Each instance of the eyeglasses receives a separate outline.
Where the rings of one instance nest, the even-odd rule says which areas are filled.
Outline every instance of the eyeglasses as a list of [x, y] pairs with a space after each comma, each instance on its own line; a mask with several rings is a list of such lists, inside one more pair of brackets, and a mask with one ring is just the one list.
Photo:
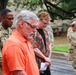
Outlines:
[[27, 23], [31, 28], [35, 29], [33, 28], [39, 28], [37, 26], [33, 26], [33, 25], [25, 21], [23, 22]]

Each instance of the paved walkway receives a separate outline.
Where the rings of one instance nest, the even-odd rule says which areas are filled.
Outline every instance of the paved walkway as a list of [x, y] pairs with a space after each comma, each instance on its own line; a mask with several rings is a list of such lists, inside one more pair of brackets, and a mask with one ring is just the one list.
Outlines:
[[52, 57], [52, 61], [51, 65], [52, 63], [51, 67], [51, 71], [52, 75], [76, 75], [76, 71], [75, 73], [72, 66], [72, 61], [68, 61], [66, 60], [67, 58], [67, 54], [65, 53], [53, 53]]
[[[65, 60], [67, 59], [67, 53], [61, 53], [53, 52], [52, 58], [51, 69], [51, 75], [76, 75], [76, 71], [75, 73], [72, 66], [72, 62], [70, 61]], [[2, 75], [1, 71], [0, 70], [0, 75]]]

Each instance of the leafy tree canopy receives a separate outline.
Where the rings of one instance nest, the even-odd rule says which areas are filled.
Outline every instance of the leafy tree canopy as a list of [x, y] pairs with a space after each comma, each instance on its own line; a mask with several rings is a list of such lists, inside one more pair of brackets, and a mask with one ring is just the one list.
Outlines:
[[[16, 11], [19, 7], [24, 8], [26, 8], [32, 10], [37, 10], [38, 7], [41, 7], [43, 9], [41, 10], [46, 10], [50, 15], [52, 17], [52, 21], [54, 21], [56, 19], [63, 19], [61, 20], [67, 19], [71, 19], [76, 18], [76, 6], [75, 8], [76, 4], [76, 0], [13, 0], [13, 2], [9, 2], [12, 0], [0, 0], [0, 8], [1, 6], [0, 10], [4, 9], [5, 7], [6, 9], [6, 5], [11, 6], [11, 5], [17, 7], [15, 9]], [[8, 1], [8, 5], [7, 3]], [[45, 5], [45, 9], [44, 7]]]

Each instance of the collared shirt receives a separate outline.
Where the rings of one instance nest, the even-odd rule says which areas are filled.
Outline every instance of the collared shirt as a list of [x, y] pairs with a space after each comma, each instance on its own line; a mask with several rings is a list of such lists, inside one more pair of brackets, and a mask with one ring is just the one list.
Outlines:
[[[47, 41], [44, 43], [44, 41], [41, 35], [38, 31], [36, 32], [35, 38], [31, 39], [31, 42], [33, 44], [34, 48], [38, 48], [46, 57], [49, 57], [49, 54], [50, 54], [50, 48], [49, 49], [50, 41], [49, 40], [47, 31], [45, 29], [43, 29], [44, 35], [45, 35], [45, 40]], [[40, 63], [45, 61], [37, 56], [36, 56], [36, 61], [37, 61], [38, 65], [40, 67]], [[45, 47], [45, 43], [46, 43], [46, 47]]]
[[28, 41], [30, 40], [26, 40], [17, 30], [14, 30], [14, 31], [7, 41], [6, 42], [4, 46], [2, 52], [3, 50], [2, 55], [2, 66], [3, 64], [2, 68], [4, 73], [4, 75], [13, 75], [13, 73], [12, 72], [16, 70], [24, 70], [27, 74], [28, 75], [39, 75], [39, 70], [36, 62], [34, 53], [33, 48], [30, 42]]

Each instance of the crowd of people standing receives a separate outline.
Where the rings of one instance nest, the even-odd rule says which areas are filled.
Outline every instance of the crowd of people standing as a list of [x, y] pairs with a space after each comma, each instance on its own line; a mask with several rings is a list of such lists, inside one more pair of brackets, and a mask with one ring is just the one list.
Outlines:
[[[51, 18], [50, 17], [48, 13], [44, 11], [41, 12], [37, 15], [34, 13], [26, 9], [21, 11], [17, 14], [15, 18], [16, 18], [16, 25], [15, 29], [11, 30], [12, 24], [13, 26], [14, 15], [12, 11], [8, 9], [5, 9], [0, 12], [0, 18], [1, 22], [0, 29], [0, 67], [4, 75], [35, 75], [51, 75], [51, 62], [52, 48], [54, 40], [53, 33], [53, 31], [50, 25]], [[76, 33], [76, 21], [73, 21], [72, 23], [72, 27], [69, 28], [67, 33], [67, 37], [70, 44], [69, 49], [69, 53], [68, 60], [73, 60], [73, 65], [75, 72], [76, 70], [76, 39], [75, 37]], [[42, 64], [44, 64], [43, 68], [44, 67], [46, 67], [46, 69], [44, 70], [41, 69]]]
[[[34, 75], [51, 75], [50, 69], [51, 63], [51, 59], [50, 59], [52, 50], [51, 48], [51, 44], [49, 38], [48, 32], [45, 29], [45, 27], [49, 24], [50, 20], [49, 15], [47, 12], [43, 12], [38, 15], [38, 16], [32, 12], [28, 10], [26, 10], [26, 9], [19, 12], [19, 14], [17, 14], [16, 19], [16, 26], [14, 30], [13, 31], [9, 31], [10, 27], [12, 26], [14, 17], [13, 17], [14, 15], [11, 10], [7, 9], [3, 9], [5, 10], [2, 10], [0, 14], [1, 24], [0, 26], [2, 27], [0, 31], [0, 54], [1, 52], [0, 61], [0, 68], [1, 68], [4, 75], [31, 75], [29, 74]], [[47, 66], [46, 70], [40, 70], [41, 63], [40, 62], [44, 62], [45, 64], [45, 66]], [[41, 46], [41, 48], [36, 44], [37, 43]], [[40, 42], [38, 43], [38, 41], [40, 41], [42, 40], [41, 44]], [[43, 15], [43, 19], [40, 18], [40, 16], [42, 17]], [[39, 62], [38, 64], [37, 57], [39, 60]], [[11, 34], [10, 36], [10, 32], [12, 32]], [[33, 40], [33, 44], [32, 42]], [[36, 60], [35, 58], [36, 56]], [[45, 14], [42, 14], [43, 13]], [[34, 38], [36, 39], [33, 39]]]

